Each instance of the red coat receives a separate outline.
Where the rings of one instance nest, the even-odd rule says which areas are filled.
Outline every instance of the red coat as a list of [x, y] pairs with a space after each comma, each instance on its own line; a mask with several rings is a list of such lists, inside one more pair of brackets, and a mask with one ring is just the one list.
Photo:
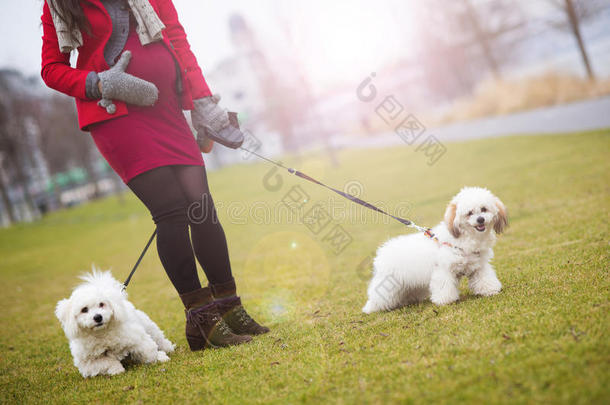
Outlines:
[[[41, 77], [49, 87], [75, 98], [80, 128], [86, 130], [89, 125], [128, 114], [128, 106], [123, 102], [115, 101], [117, 109], [115, 114], [109, 115], [105, 109], [97, 105], [97, 100], [91, 100], [86, 97], [86, 78], [90, 71], [100, 72], [110, 68], [104, 58], [104, 48], [112, 33], [112, 20], [100, 0], [81, 0], [80, 3], [91, 27], [91, 36], [83, 29], [83, 45], [79, 48], [76, 68], [70, 67], [70, 54], [61, 53], [55, 29], [47, 2], [44, 2], [42, 18], [43, 34]], [[182, 107], [189, 110], [193, 108], [192, 100], [212, 95], [187, 40], [185, 32], [178, 19], [177, 13], [171, 0], [148, 0], [151, 4], [166, 27], [163, 33], [163, 41], [178, 62], [181, 69], [183, 85]]]

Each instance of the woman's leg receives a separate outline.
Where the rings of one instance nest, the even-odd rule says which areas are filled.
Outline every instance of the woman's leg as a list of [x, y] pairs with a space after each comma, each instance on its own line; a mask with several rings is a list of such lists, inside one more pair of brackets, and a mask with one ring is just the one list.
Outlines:
[[267, 333], [270, 329], [260, 325], [249, 316], [243, 307], [240, 299], [236, 294], [236, 285], [231, 272], [226, 238], [222, 227], [219, 221], [208, 186], [205, 168], [197, 166], [174, 166], [177, 176], [189, 203], [188, 214], [191, 230], [191, 235], [193, 247], [198, 260], [202, 266], [210, 283], [211, 290], [215, 300], [215, 304], [223, 319], [234, 333], [241, 335], [256, 335]]
[[128, 186], [144, 204], [150, 212], [157, 227], [157, 250], [163, 266], [172, 283], [180, 295], [201, 288], [189, 235], [187, 211], [188, 203], [180, 185], [177, 180], [171, 166], [166, 166], [153, 169], [137, 176], [128, 182]]
[[200, 350], [210, 346], [226, 346], [250, 342], [251, 336], [239, 336], [233, 333], [221, 317], [210, 288], [202, 288], [198, 278], [195, 258], [189, 235], [189, 216], [187, 211], [189, 202], [177, 177], [175, 166], [163, 166], [138, 175], [127, 184], [131, 189], [149, 209], [157, 226], [157, 248], [162, 263], [171, 281], [179, 293], [186, 310], [185, 334], [191, 350]]
[[223, 229], [218, 219], [214, 203], [209, 190], [205, 168], [200, 166], [172, 166], [173, 170], [188, 203], [187, 210], [190, 227], [193, 250], [211, 285], [219, 285], [233, 282], [226, 237]]

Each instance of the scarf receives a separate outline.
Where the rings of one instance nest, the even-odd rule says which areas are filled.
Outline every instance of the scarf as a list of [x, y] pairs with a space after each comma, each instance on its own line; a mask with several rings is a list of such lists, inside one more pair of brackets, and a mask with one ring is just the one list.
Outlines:
[[[158, 41], [162, 39], [162, 31], [166, 27], [159, 18], [148, 0], [126, 0], [137, 23], [136, 31], [142, 44], [145, 45]], [[67, 24], [62, 20], [56, 11], [55, 0], [46, 0], [49, 5], [53, 22], [56, 29], [60, 49], [62, 53], [69, 53], [83, 44], [82, 34], [79, 29], [75, 29], [71, 34], [68, 30]]]

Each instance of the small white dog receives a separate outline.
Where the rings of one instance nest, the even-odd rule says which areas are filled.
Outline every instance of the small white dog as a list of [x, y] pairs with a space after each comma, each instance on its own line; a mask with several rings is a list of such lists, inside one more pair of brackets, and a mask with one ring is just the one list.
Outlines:
[[374, 274], [368, 289], [368, 301], [361, 310], [366, 313], [393, 309], [430, 298], [432, 302], [438, 305], [451, 304], [459, 299], [459, 279], [464, 276], [468, 277], [470, 290], [477, 295], [490, 296], [498, 293], [502, 286], [490, 262], [493, 257], [493, 246], [496, 240], [496, 235], [502, 232], [508, 224], [506, 210], [502, 202], [487, 189], [475, 187], [465, 187], [452, 199], [445, 212], [444, 221], [432, 229], [432, 233], [439, 239], [435, 240], [421, 233], [399, 236], [388, 241], [378, 248], [373, 264]]
[[74, 364], [85, 378], [103, 374], [114, 375], [125, 371], [121, 361], [129, 355], [132, 360], [145, 363], [164, 362], [169, 360], [167, 353], [174, 351], [174, 344], [165, 338], [163, 333], [153, 321], [143, 312], [136, 309], [132, 303], [127, 300], [127, 294], [122, 289], [122, 284], [111, 276], [110, 271], [101, 272], [93, 268], [92, 272], [81, 277], [85, 282], [75, 288], [70, 298], [61, 300], [57, 304], [55, 312], [69, 341]]

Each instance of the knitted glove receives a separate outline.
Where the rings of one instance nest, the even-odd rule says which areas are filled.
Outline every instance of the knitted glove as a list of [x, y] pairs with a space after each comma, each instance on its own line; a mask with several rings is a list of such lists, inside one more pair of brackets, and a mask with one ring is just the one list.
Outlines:
[[229, 128], [231, 123], [227, 112], [218, 106], [221, 96], [215, 95], [195, 100], [193, 100], [194, 108], [191, 113], [191, 117], [193, 125], [197, 132], [198, 141], [201, 145], [205, 139], [210, 139], [232, 149], [235, 149], [242, 145], [244, 139], [243, 135], [239, 129]]
[[194, 107], [191, 114], [193, 125], [198, 132], [202, 131], [203, 127], [208, 126], [213, 132], [219, 132], [230, 125], [230, 124], [227, 112], [218, 106], [218, 102], [220, 101], [220, 96], [216, 95], [194, 100], [193, 99]]
[[101, 90], [102, 98], [97, 104], [106, 109], [109, 114], [114, 114], [117, 108], [111, 100], [120, 100], [130, 104], [142, 106], [150, 106], [154, 105], [158, 98], [158, 88], [152, 83], [138, 78], [125, 72], [131, 58], [131, 51], [124, 51], [119, 60], [113, 67], [108, 70], [97, 74], [101, 84]]

